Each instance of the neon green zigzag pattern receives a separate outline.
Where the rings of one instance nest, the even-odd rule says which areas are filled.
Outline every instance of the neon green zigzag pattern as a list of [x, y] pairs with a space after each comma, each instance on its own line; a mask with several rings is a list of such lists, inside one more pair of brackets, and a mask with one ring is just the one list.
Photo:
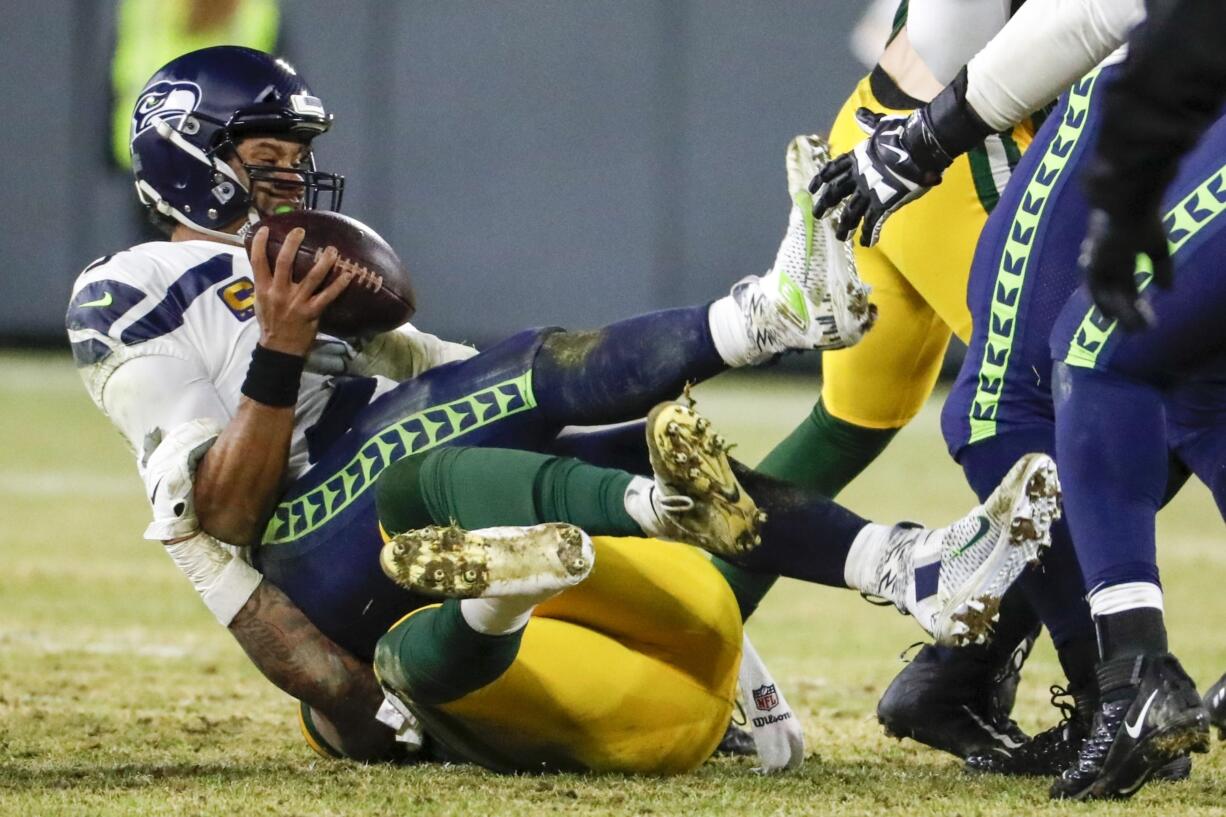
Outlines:
[[1099, 72], [1094, 70], [1070, 90], [1067, 108], [1054, 138], [1048, 147], [1024, 194], [1007, 238], [994, 286], [987, 340], [978, 375], [976, 392], [969, 411], [970, 443], [995, 436], [997, 413], [1016, 331], [1018, 309], [1031, 255], [1048, 199], [1069, 162], [1086, 122], [1092, 91]]
[[417, 412], [382, 429], [361, 446], [356, 455], [332, 477], [307, 493], [281, 503], [275, 510], [263, 537], [263, 545], [285, 544], [296, 540], [319, 529], [373, 486], [378, 475], [391, 464], [405, 457], [434, 448], [474, 430], [536, 406], [529, 370], [521, 375], [480, 390], [457, 400]]
[[[1170, 210], [1163, 219], [1168, 238], [1169, 253], [1173, 256], [1189, 241], [1226, 209], [1226, 164], [1198, 186]], [[1104, 346], [1116, 327], [1116, 321], [1110, 320], [1093, 306], [1087, 312], [1071, 341], [1065, 361], [1068, 365], [1093, 369]], [[1152, 264], [1148, 256], [1137, 254], [1135, 277], [1139, 291], [1144, 291], [1153, 280]]]

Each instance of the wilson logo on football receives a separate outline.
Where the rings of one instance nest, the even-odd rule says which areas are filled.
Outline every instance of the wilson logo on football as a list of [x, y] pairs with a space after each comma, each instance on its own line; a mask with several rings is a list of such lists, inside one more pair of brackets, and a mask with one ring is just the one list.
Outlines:
[[775, 684], [758, 687], [752, 690], [752, 695], [756, 709], [760, 711], [769, 711], [779, 705], [779, 699], [777, 694]]
[[201, 98], [199, 86], [192, 82], [184, 81], [163, 81], [151, 86], [137, 101], [133, 117], [132, 132], [133, 138], [152, 127], [157, 120], [167, 121], [174, 128], [181, 129], [188, 114], [195, 110]]

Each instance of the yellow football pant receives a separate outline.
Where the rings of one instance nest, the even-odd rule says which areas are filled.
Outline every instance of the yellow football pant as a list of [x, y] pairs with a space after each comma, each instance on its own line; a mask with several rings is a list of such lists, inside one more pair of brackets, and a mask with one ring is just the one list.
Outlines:
[[[970, 159], [965, 155], [955, 160], [938, 186], [889, 217], [876, 247], [864, 248], [855, 240], [855, 255], [860, 277], [874, 288], [870, 299], [879, 309], [878, 322], [859, 344], [849, 349], [824, 352], [822, 401], [831, 415], [850, 424], [875, 429], [901, 428], [919, 411], [933, 389], [952, 332], [965, 341], [970, 337], [971, 319], [966, 302], [967, 283], [976, 242], [988, 215], [973, 180]], [[853, 116], [859, 106], [886, 113], [909, 113], [886, 107], [874, 97], [867, 77], [860, 82], [839, 113], [831, 130], [830, 143], [834, 155], [845, 153], [866, 137]], [[1020, 150], [1030, 143], [1030, 128], [1020, 125], [1012, 135]]]
[[432, 707], [414, 706], [427, 730], [464, 757], [498, 770], [586, 770], [604, 772], [671, 774], [690, 771], [708, 759], [724, 734], [733, 708], [741, 651], [742, 627], [737, 604], [726, 582], [705, 557], [693, 548], [659, 540], [594, 538], [597, 562], [587, 581], [539, 606], [525, 630], [518, 658], [500, 678], [463, 698]]

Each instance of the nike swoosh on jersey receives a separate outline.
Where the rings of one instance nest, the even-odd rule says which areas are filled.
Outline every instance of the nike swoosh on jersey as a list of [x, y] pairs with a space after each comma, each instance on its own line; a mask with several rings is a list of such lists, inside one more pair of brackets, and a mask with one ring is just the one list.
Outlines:
[[95, 300], [83, 303], [79, 305], [80, 308], [99, 307], [103, 307], [110, 306], [113, 302], [112, 292], [106, 292], [103, 296]]
[[1134, 723], [1130, 724], [1125, 720], [1125, 730], [1130, 737], [1135, 740], [1139, 737], [1144, 720], [1149, 709], [1159, 690], [1154, 690], [1148, 698]]

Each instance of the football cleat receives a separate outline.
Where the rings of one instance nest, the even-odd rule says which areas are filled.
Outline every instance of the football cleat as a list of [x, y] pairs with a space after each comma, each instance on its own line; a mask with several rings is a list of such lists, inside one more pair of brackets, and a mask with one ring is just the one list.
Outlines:
[[664, 402], [652, 409], [646, 421], [646, 434], [650, 460], [655, 479], [656, 495], [653, 499], [665, 537], [699, 547], [713, 554], [731, 556], [747, 553], [761, 543], [760, 529], [766, 518], [740, 484], [733, 472], [727, 453], [730, 447], [711, 427], [710, 421], [690, 408], [675, 402]]
[[[889, 737], [912, 739], [931, 747], [964, 758], [980, 755], [1006, 754], [1025, 745], [1029, 739], [1009, 716], [1015, 695], [1019, 672], [1011, 659], [1000, 672], [992, 659], [968, 650], [958, 650], [944, 655], [935, 647], [926, 644], [888, 686], [877, 706], [877, 717]], [[1027, 638], [1018, 649], [1027, 653], [1034, 640]]]
[[[1057, 777], [1076, 762], [1082, 745], [1090, 731], [1094, 713], [1098, 703], [1096, 694], [1088, 690], [1069, 690], [1053, 685], [1050, 689], [1052, 704], [1060, 710], [1062, 716], [1059, 723], [1035, 735], [1022, 746], [1006, 753], [996, 752], [977, 753], [966, 758], [965, 768], [968, 772], [1020, 776]], [[1191, 758], [1184, 753], [1155, 771], [1153, 779], [1174, 782], [1188, 779], [1191, 771]]]
[[717, 757], [756, 757], [758, 752], [751, 732], [743, 728], [734, 721], [730, 721], [726, 731], [723, 737], [713, 753]]
[[731, 294], [743, 312], [753, 351], [751, 358], [759, 362], [783, 351], [844, 348], [858, 342], [876, 319], [877, 309], [867, 301], [870, 289], [859, 279], [850, 240], [840, 241], [834, 237], [834, 212], [816, 220], [812, 214], [812, 197], [808, 190], [809, 179], [830, 161], [829, 146], [818, 136], [797, 136], [788, 146], [786, 159], [789, 194], [793, 202], [786, 232], [771, 270], [762, 277], [750, 276], [735, 284]]
[[985, 503], [948, 527], [932, 529], [899, 525], [890, 533], [891, 540], [877, 566], [874, 587], [862, 589], [893, 602], [901, 611], [911, 613], [939, 645], [953, 646], [986, 642], [999, 616], [1000, 599], [1029, 563], [1037, 563], [1041, 549], [1050, 545], [1050, 527], [1059, 516], [1060, 489], [1055, 462], [1045, 454], [1030, 453], [1019, 459]]
[[380, 552], [380, 563], [386, 575], [402, 587], [426, 595], [451, 598], [471, 598], [543, 594], [551, 591], [560, 592], [585, 580], [594, 563], [594, 550], [588, 535], [575, 526], [563, 523], [546, 523], [529, 527], [493, 527], [468, 531], [456, 526], [432, 526], [400, 533], [390, 538]]
[[1053, 685], [1050, 689], [1052, 705], [1059, 709], [1062, 717], [1059, 723], [1035, 735], [1022, 745], [1007, 752], [978, 752], [967, 757], [965, 767], [968, 771], [1013, 776], [1058, 776], [1075, 761], [1082, 744], [1089, 733], [1097, 698], [1088, 690], [1067, 690]]
[[1052, 799], [1120, 799], [1130, 797], [1161, 768], [1177, 761], [1188, 752], [1206, 752], [1209, 744], [1209, 716], [1193, 683], [1174, 656], [1166, 653], [1119, 658], [1102, 662], [1098, 670], [1098, 682], [1102, 693], [1088, 736], [1083, 742], [1075, 762], [1065, 770], [1051, 787]]
[[851, 346], [859, 341], [877, 319], [877, 307], [868, 301], [871, 288], [862, 282], [858, 274], [851, 239], [840, 241], [835, 236], [835, 224], [842, 209], [842, 204], [818, 218], [813, 217], [813, 197], [809, 190], [810, 181], [831, 161], [830, 149], [825, 139], [817, 135], [798, 135], [789, 142], [786, 154], [788, 189], [793, 205], [789, 217], [789, 226], [771, 272], [785, 274], [807, 291], [813, 289], [809, 279], [816, 275], [824, 278], [821, 297], [816, 303], [815, 318], [823, 333], [818, 348], [835, 349]]
[[1218, 736], [1220, 740], [1226, 740], [1226, 674], [1220, 680], [1209, 689], [1204, 697], [1204, 704], [1210, 715], [1211, 723], [1218, 728]]

